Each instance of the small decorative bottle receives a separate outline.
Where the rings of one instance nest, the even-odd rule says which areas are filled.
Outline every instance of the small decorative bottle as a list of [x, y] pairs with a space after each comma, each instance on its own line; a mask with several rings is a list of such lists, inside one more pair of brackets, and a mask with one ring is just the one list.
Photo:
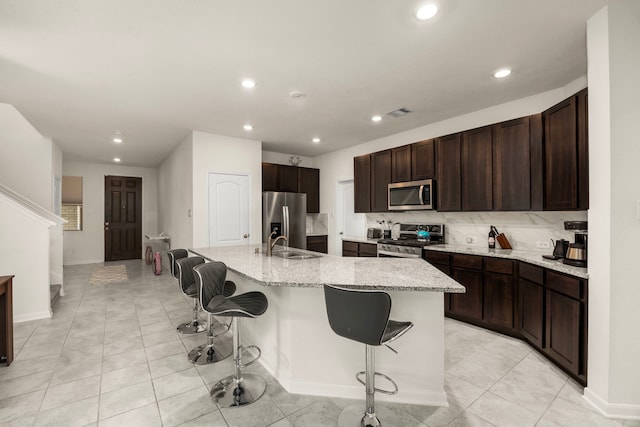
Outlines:
[[495, 249], [495, 239], [496, 235], [494, 231], [493, 230], [493, 226], [491, 226], [488, 236], [488, 247], [491, 249]]

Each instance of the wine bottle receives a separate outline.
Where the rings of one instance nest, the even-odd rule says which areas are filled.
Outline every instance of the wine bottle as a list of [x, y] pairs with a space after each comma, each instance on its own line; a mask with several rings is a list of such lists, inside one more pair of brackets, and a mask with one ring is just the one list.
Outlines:
[[491, 249], [495, 249], [495, 239], [496, 235], [494, 231], [493, 226], [491, 226], [488, 235], [488, 247]]

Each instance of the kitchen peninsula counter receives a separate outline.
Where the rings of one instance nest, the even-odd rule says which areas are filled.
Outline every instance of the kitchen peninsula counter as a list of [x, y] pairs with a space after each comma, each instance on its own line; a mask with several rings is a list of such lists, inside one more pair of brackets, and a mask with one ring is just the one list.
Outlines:
[[321, 287], [325, 285], [333, 285], [347, 288], [392, 291], [421, 291], [463, 293], [465, 288], [436, 268], [420, 259], [396, 258], [359, 258], [334, 256], [292, 248], [293, 251], [316, 255], [316, 258], [300, 259], [287, 259], [276, 256], [266, 257], [262, 245], [191, 249], [190, 251], [209, 260], [224, 261], [228, 269], [263, 286], [306, 287]]
[[[444, 292], [464, 292], [465, 288], [421, 259], [383, 258], [350, 258], [314, 253], [318, 258], [292, 259], [265, 256], [262, 245], [189, 249], [206, 259], [224, 262], [228, 268], [227, 279], [236, 282], [236, 294], [259, 290], [267, 296], [269, 307], [263, 315], [255, 319], [243, 319], [241, 326], [244, 345], [255, 344], [263, 351], [259, 362], [290, 393], [348, 398], [364, 400], [365, 390], [355, 379], [355, 373], [365, 368], [365, 346], [338, 336], [330, 328], [326, 314], [323, 285], [332, 285], [357, 289], [381, 290], [390, 294], [392, 300], [391, 319], [413, 322], [414, 326], [407, 334], [393, 343], [396, 354], [381, 346], [376, 349], [376, 370], [393, 378], [399, 386], [399, 394], [391, 396], [377, 393], [376, 399], [404, 403], [444, 407], [448, 403], [444, 387]], [[292, 248], [296, 252], [309, 252]]]

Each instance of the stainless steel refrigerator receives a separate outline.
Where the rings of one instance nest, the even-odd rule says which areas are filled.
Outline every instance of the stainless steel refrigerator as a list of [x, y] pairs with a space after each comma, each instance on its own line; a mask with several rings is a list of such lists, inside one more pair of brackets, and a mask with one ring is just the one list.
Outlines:
[[274, 192], [263, 192], [263, 243], [267, 242], [268, 238], [272, 231], [276, 231], [277, 235], [283, 235], [288, 237], [288, 246], [306, 250], [306, 194], [302, 193]]

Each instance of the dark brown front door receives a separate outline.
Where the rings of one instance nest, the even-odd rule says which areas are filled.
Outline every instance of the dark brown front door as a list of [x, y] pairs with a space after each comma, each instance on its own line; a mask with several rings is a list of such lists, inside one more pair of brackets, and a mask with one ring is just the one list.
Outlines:
[[142, 179], [133, 177], [105, 176], [105, 261], [112, 261], [128, 259], [140, 259], [142, 255]]

